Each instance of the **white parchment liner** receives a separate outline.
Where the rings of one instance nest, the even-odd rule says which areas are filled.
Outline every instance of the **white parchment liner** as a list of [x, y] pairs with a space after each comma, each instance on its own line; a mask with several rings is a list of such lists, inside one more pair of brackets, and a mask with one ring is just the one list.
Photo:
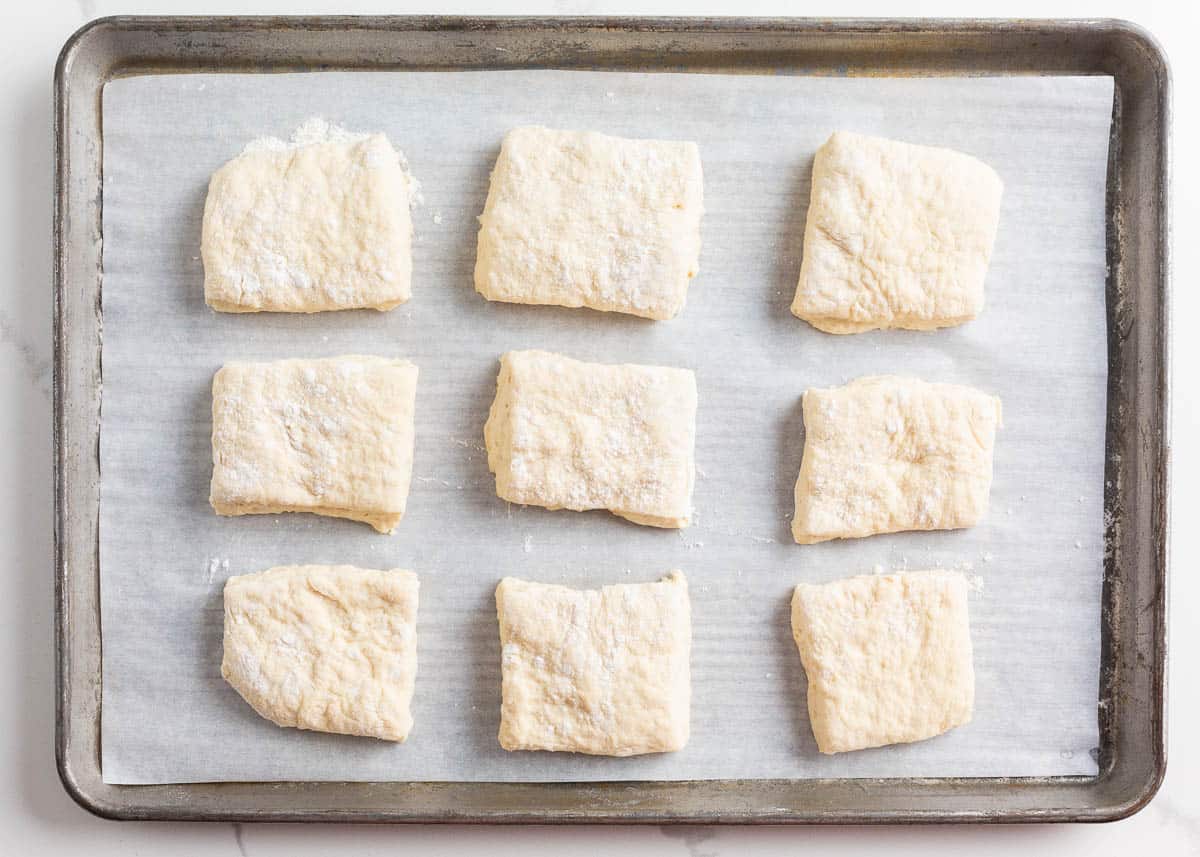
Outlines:
[[[234, 780], [556, 780], [1092, 774], [1096, 771], [1105, 402], [1104, 185], [1112, 94], [1110, 78], [872, 79], [563, 72], [159, 76], [116, 80], [104, 89], [104, 223], [101, 586], [103, 621], [103, 774], [110, 784]], [[477, 221], [502, 134], [525, 122], [699, 142], [705, 174], [704, 253], [684, 312], [670, 323], [566, 309], [490, 304], [472, 290]], [[207, 178], [254, 137], [287, 135], [313, 114], [360, 131], [384, 131], [407, 156], [425, 197], [415, 216], [413, 300], [388, 314], [363, 311], [311, 315], [215, 314], [203, 302], [199, 236]], [[949, 331], [828, 336], [790, 316], [814, 150], [838, 127], [961, 149], [994, 165], [1007, 185], [984, 313], [977, 322]], [[652, 579], [677, 566], [690, 578], [694, 618], [692, 737], [684, 751], [664, 756], [614, 759], [502, 751], [497, 744], [500, 668], [492, 589], [503, 574], [583, 586]], [[218, 519], [209, 508], [211, 375], [224, 360], [371, 353], [412, 358], [420, 367], [415, 476], [406, 519], [392, 538], [355, 523], [303, 515]], [[581, 514], [512, 507], [495, 497], [481, 438], [501, 351], [534, 346], [585, 359], [692, 367], [699, 383], [697, 524], [682, 533], [639, 527], [601, 512]], [[223, 579], [278, 564], [315, 562], [413, 568], [422, 579], [414, 729], [406, 745], [280, 729], [257, 716], [219, 677]], [[804, 547], [793, 544], [788, 527], [802, 447], [801, 392], [877, 372], [977, 385], [1004, 400], [990, 515], [973, 531], [898, 535]], [[981, 588], [970, 603], [978, 687], [973, 723], [932, 741], [828, 757], [818, 755], [807, 722], [803, 675], [787, 624], [790, 587], [876, 568], [958, 567], [978, 576]]]

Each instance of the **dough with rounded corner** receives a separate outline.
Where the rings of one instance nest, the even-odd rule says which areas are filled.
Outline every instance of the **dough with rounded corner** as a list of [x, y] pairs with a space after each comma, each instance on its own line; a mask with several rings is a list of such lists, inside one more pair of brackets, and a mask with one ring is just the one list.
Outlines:
[[694, 471], [694, 449], [697, 396], [694, 372], [684, 369], [630, 364], [615, 365], [583, 362], [547, 351], [512, 351], [502, 355], [496, 395], [484, 429], [489, 468], [495, 474], [497, 495], [510, 502], [571, 510], [607, 509], [638, 524], [681, 529], [690, 523]]
[[808, 681], [807, 699], [811, 726], [820, 752], [828, 754], [927, 739], [971, 721], [974, 702], [974, 675], [968, 617], [968, 583], [960, 572], [924, 571], [899, 574], [857, 576], [822, 585], [801, 584], [794, 589], [791, 614], [793, 633]]
[[408, 361], [355, 355], [320, 359], [290, 359], [267, 363], [229, 362], [216, 373], [213, 383], [213, 472], [209, 501], [219, 515], [306, 512], [367, 522], [380, 532], [391, 533], [404, 515], [411, 478], [414, 440], [413, 422], [418, 368]]
[[689, 737], [691, 618], [686, 579], [680, 571], [673, 571], [656, 583], [612, 585], [596, 590], [580, 590], [504, 577], [495, 591], [502, 650], [502, 700], [499, 742], [505, 750], [550, 750], [614, 756], [667, 752], [682, 749]]
[[961, 385], [929, 383], [914, 378], [870, 375], [841, 387], [807, 390], [803, 399], [805, 434], [803, 457], [795, 489], [795, 512], [792, 524], [793, 537], [802, 544], [910, 530], [956, 529], [976, 525], [986, 512], [991, 482], [994, 438], [1002, 417], [1000, 399]]
[[413, 724], [410, 708], [417, 668], [416, 627], [419, 583], [416, 574], [405, 570], [369, 570], [346, 566], [279, 566], [263, 572], [229, 578], [224, 587], [224, 642], [221, 675], [261, 716], [281, 726], [404, 742]]
[[657, 320], [673, 318], [684, 307], [688, 284], [698, 271], [703, 193], [702, 170], [698, 147], [692, 142], [624, 139], [603, 134], [522, 126], [506, 134], [491, 179], [478, 237], [474, 287], [488, 300], [528, 304], [546, 304], [625, 313]]
[[996, 171], [975, 158], [959, 152], [840, 131], [834, 133], [815, 155], [800, 276], [792, 307], [793, 314], [827, 333], [846, 334], [881, 328], [933, 329], [960, 324], [975, 318], [983, 308], [985, 279], [997, 230], [1003, 185]]

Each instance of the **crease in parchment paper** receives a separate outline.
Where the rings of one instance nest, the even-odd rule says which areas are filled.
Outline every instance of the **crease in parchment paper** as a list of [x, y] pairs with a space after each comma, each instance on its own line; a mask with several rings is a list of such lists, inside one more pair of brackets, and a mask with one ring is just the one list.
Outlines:
[[[1105, 400], [1105, 176], [1113, 88], [1110, 78], [965, 78], [867, 79], [534, 71], [530, 72], [144, 76], [111, 81], [104, 90], [104, 403], [101, 434], [102, 768], [110, 784], [240, 780], [580, 780], [1094, 774], [1099, 674]], [[668, 323], [575, 310], [487, 303], [472, 288], [477, 222], [503, 133], [530, 123], [699, 142], [705, 178], [702, 258], [683, 313]], [[413, 300], [395, 310], [294, 315], [213, 313], [204, 305], [198, 238], [210, 173], [259, 136], [286, 137], [312, 115], [356, 131], [383, 131], [407, 156], [427, 201], [415, 214]], [[968, 325], [941, 331], [827, 336], [791, 316], [814, 151], [837, 128], [960, 149], [996, 167], [1006, 187], [983, 315]], [[501, 665], [492, 591], [505, 574], [579, 586], [655, 579], [671, 567], [683, 569], [691, 585], [694, 642], [691, 740], [676, 754], [618, 759], [501, 751], [497, 743]], [[303, 515], [218, 518], [209, 507], [211, 377], [223, 361], [370, 352], [408, 358], [420, 365], [414, 477], [406, 517], [392, 538], [355, 523]], [[680, 533], [639, 527], [599, 511], [581, 514], [511, 506], [496, 497], [481, 442], [500, 352], [543, 347], [582, 359], [691, 367], [698, 378], [696, 525]], [[414, 728], [406, 745], [281, 729], [260, 718], [219, 677], [224, 578], [293, 562], [413, 568], [422, 580]], [[956, 532], [903, 534], [801, 547], [792, 542], [788, 528], [803, 436], [802, 390], [879, 372], [974, 385], [1002, 398], [1006, 424], [997, 437], [990, 513], [978, 528]], [[818, 754], [807, 721], [803, 675], [787, 621], [792, 585], [869, 572], [876, 568], [963, 568], [983, 581], [970, 603], [977, 687], [974, 722], [928, 742], [832, 756]]]

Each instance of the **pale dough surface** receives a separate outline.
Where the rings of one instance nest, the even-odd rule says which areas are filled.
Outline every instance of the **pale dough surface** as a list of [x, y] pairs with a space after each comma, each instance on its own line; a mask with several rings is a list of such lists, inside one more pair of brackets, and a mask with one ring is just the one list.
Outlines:
[[675, 570], [656, 583], [611, 585], [598, 590], [581, 590], [505, 577], [495, 590], [502, 649], [502, 702], [499, 741], [505, 750], [549, 750], [620, 756], [681, 750], [689, 737], [691, 620], [687, 584], [683, 574]]
[[221, 674], [261, 716], [281, 726], [404, 741], [412, 728], [411, 704], [417, 667], [418, 578], [406, 570], [368, 570], [347, 566], [278, 566], [261, 573], [230, 577], [224, 588], [224, 644]]
[[413, 421], [418, 368], [408, 361], [366, 356], [345, 356], [332, 358], [283, 360], [270, 363], [227, 363], [213, 379], [213, 474], [209, 502], [220, 515], [306, 512], [367, 522], [380, 532], [392, 532], [404, 515], [411, 478], [414, 438]]
[[793, 537], [801, 544], [909, 530], [953, 529], [974, 526], [986, 513], [991, 482], [994, 437], [1001, 420], [1000, 399], [965, 386], [934, 383], [898, 376], [869, 376], [839, 388], [809, 389], [803, 397], [805, 436], [802, 464], [795, 488], [795, 513], [792, 525]]
[[348, 135], [344, 132], [324, 141], [301, 145], [252, 148], [225, 164], [211, 176], [203, 219], [202, 255], [205, 272], [205, 301], [214, 309], [227, 312], [273, 311], [306, 313], [357, 308], [390, 309], [408, 300], [411, 293], [411, 248], [410, 181], [397, 152], [383, 134]]
[[792, 604], [793, 633], [808, 680], [808, 707], [812, 729], [820, 751], [827, 754], [927, 739], [971, 721], [974, 701], [974, 675], [968, 617], [968, 583], [962, 574], [943, 570], [896, 574], [859, 576], [822, 585], [801, 584], [795, 588]]
[[690, 522], [695, 468], [694, 451], [697, 393], [694, 373], [685, 369], [628, 364], [618, 365], [587, 363], [544, 351], [514, 351], [503, 354], [495, 398], [484, 431], [489, 467], [496, 477], [496, 490], [499, 497], [515, 503], [576, 510], [605, 509], [640, 524], [671, 528], [685, 528]]
[[692, 142], [626, 139], [595, 133], [522, 126], [506, 134], [492, 176], [478, 237], [475, 287], [488, 300], [530, 304], [548, 304], [626, 313], [653, 319], [672, 319], [684, 306], [689, 280], [698, 272], [703, 194], [702, 170], [698, 147]]
[[815, 155], [800, 277], [791, 312], [823, 331], [842, 335], [880, 328], [932, 329], [960, 324], [976, 317], [984, 304], [984, 282], [997, 229], [1003, 185], [995, 170], [975, 158], [947, 149], [916, 145], [840, 131], [833, 134]]

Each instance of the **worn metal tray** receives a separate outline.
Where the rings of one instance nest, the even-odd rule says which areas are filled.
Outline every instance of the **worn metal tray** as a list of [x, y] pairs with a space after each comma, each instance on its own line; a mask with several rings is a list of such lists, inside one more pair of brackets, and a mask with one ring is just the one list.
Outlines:
[[[1151, 37], [1127, 23], [1112, 21], [976, 21], [753, 19], [574, 19], [397, 17], [251, 18], [115, 17], [92, 22], [71, 37], [61, 52], [55, 74], [55, 376], [57, 763], [65, 788], [82, 806], [101, 816], [130, 819], [464, 822], [759, 823], [1103, 821], [1129, 816], [1150, 801], [1165, 772], [1164, 726], [1168, 383], [1168, 160], [1169, 80], [1166, 59]], [[1100, 772], [1097, 777], [837, 779], [576, 783], [296, 782], [116, 786], [103, 783], [100, 766], [101, 660], [98, 543], [101, 360], [102, 86], [115, 77], [150, 73], [553, 68], [912, 76], [1106, 74], [1116, 78], [1107, 191], [1108, 301], [1107, 531], [1099, 708]]]

